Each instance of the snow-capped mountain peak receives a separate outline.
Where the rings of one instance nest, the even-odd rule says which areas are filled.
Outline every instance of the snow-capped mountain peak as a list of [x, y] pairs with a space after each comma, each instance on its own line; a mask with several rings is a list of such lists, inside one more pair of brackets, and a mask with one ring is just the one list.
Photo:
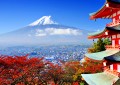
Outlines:
[[31, 26], [41, 25], [52, 24], [58, 24], [52, 20], [51, 21], [51, 16], [43, 16], [43, 17], [28, 25]]

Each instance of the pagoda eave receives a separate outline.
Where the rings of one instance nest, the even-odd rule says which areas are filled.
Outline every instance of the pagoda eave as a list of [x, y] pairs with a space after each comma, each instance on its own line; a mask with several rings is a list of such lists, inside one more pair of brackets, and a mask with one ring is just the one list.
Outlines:
[[120, 4], [109, 2], [107, 1], [105, 5], [97, 12], [90, 15], [90, 19], [93, 20], [99, 18], [104, 18], [102, 19], [107, 18], [108, 19], [113, 17], [113, 15], [112, 17], [113, 13], [118, 12], [120, 9]]
[[88, 36], [88, 39], [92, 39], [103, 38], [109, 37], [109, 35], [107, 35], [104, 33], [109, 31], [105, 29], [106, 30], [104, 30], [101, 32], [97, 34], [96, 32], [96, 34], [94, 33]]
[[119, 52], [115, 54], [104, 58], [105, 60], [113, 62], [120, 63], [120, 52]]
[[[113, 17], [113, 15], [112, 14], [120, 10], [120, 7], [118, 8], [106, 7], [108, 8], [104, 7], [101, 12], [100, 10], [99, 12], [94, 14], [90, 16], [90, 19], [93, 20], [100, 18], [101, 19], [112, 19]], [[113, 11], [113, 9], [114, 9], [114, 10]]]
[[94, 33], [89, 34], [88, 39], [93, 39], [100, 38], [104, 38], [109, 37], [115, 34], [119, 34], [120, 32], [120, 25], [113, 27], [107, 27], [102, 31]]
[[83, 79], [90, 85], [112, 85], [116, 82], [118, 82], [116, 81], [120, 78], [119, 77], [114, 75], [103, 72], [102, 73], [88, 74], [82, 74]]
[[88, 36], [88, 39], [94, 39], [103, 38], [110, 37], [106, 35], [97, 35], [95, 36]]
[[107, 0], [107, 2], [115, 3], [116, 4], [120, 4], [120, 0]]
[[[93, 53], [89, 53], [85, 54], [85, 57], [87, 57], [87, 59], [90, 59], [99, 61], [104, 60], [105, 57], [107, 57], [117, 54], [119, 51], [119, 49], [109, 49], [104, 51]], [[96, 57], [96, 55], [97, 55], [97, 56]]]

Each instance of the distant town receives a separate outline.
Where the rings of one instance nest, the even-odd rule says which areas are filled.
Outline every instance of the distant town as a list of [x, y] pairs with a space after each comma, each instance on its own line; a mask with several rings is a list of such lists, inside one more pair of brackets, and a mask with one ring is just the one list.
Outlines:
[[3, 55], [16, 56], [14, 55], [19, 56], [23, 56], [28, 54], [30, 58], [31, 57], [44, 57], [45, 60], [48, 60], [54, 63], [58, 63], [56, 62], [60, 60], [64, 61], [77, 60], [81, 60], [84, 56], [84, 55], [87, 51], [87, 47], [88, 49], [89, 45], [60, 45], [58, 46], [47, 46], [33, 47], [29, 47], [19, 46], [9, 47], [1, 49], [0, 50], [0, 54]]

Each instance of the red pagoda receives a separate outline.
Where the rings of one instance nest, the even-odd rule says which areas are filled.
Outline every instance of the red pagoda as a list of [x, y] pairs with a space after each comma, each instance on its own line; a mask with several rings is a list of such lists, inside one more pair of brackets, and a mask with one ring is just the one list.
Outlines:
[[106, 19], [112, 19], [112, 22], [106, 25], [105, 29], [103, 31], [89, 34], [88, 39], [106, 38], [109, 38], [111, 40], [112, 44], [106, 46], [106, 50], [104, 51], [93, 53], [89, 53], [85, 54], [85, 59], [89, 59], [97, 61], [101, 61], [101, 60], [105, 62], [103, 62], [104, 70], [102, 73], [88, 74], [82, 74], [82, 76], [86, 82], [90, 85], [120, 85], [120, 0], [106, 0], [106, 2], [102, 8], [98, 11], [96, 13], [92, 13], [90, 16], [91, 21], [92, 20], [95, 20], [99, 18]]

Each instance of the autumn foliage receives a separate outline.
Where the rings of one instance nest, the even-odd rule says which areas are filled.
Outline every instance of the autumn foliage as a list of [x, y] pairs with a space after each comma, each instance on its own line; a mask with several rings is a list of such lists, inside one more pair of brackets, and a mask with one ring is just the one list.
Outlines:
[[82, 81], [82, 77], [81, 74], [95, 73], [102, 72], [103, 70], [103, 66], [102, 61], [97, 62], [99, 61], [86, 60], [86, 62], [80, 63], [79, 61], [75, 61], [67, 62], [65, 67], [66, 67], [67, 70], [69, 75], [71, 74], [73, 81], [72, 79], [73, 83], [75, 81], [81, 82]]
[[62, 65], [56, 64], [54, 64], [50, 62], [44, 60], [44, 58], [40, 58], [36, 57], [29, 58], [27, 54], [26, 56], [0, 56], [0, 85], [47, 85], [52, 82], [52, 85], [65, 85], [69, 84], [74, 85], [78, 85], [82, 80], [81, 74], [84, 73], [94, 73], [102, 71], [102, 62], [96, 62], [88, 61], [81, 64], [79, 61], [71, 61], [63, 63], [60, 64]]
[[43, 58], [28, 58], [27, 54], [26, 56], [18, 57], [20, 56], [11, 57], [13, 56], [1, 56], [0, 59], [0, 85], [4, 85], [3, 84], [7, 85], [11, 84], [12, 85], [19, 85], [30, 84], [34, 85], [36, 83], [41, 82], [39, 78], [39, 72], [44, 68], [45, 64], [43, 61]]

